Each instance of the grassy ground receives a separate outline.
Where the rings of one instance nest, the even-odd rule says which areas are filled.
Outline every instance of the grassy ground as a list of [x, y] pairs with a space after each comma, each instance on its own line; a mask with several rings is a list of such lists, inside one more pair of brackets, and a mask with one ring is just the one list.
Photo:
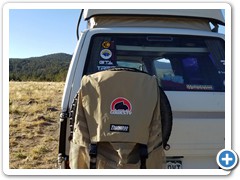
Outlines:
[[42, 82], [10, 82], [9, 99], [9, 118], [10, 154], [10, 169], [46, 169], [57, 168], [57, 159], [59, 127], [59, 118], [62, 94], [63, 94], [64, 83]]

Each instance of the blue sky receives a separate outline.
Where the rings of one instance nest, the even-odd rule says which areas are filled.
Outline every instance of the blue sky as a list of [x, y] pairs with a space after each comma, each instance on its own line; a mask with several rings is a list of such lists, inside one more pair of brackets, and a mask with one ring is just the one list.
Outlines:
[[78, 18], [80, 13], [79, 9], [62, 10], [58, 9], [54, 10], [41, 9], [37, 10], [25, 9], [16, 9], [10, 10], [9, 19], [10, 23], [9, 32], [9, 41], [10, 45], [9, 50], [10, 51], [9, 58], [22, 58], [38, 56], [47, 55], [47, 54], [63, 52], [65, 53], [72, 54], [74, 51], [77, 42], [76, 33], [76, 29]]
[[[40, 56], [55, 53], [64, 53], [73, 54], [77, 42], [76, 31], [76, 27], [79, 15], [81, 10], [79, 9], [27, 9], [11, 9], [9, 13], [9, 37], [9, 58], [23, 58]], [[220, 28], [221, 33], [225, 33], [225, 29]]]

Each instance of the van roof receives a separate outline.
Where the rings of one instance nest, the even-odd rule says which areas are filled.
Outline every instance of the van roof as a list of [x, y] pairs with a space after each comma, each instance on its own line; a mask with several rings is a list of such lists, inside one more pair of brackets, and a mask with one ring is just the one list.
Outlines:
[[200, 18], [207, 19], [211, 22], [215, 22], [224, 26], [225, 22], [224, 18], [220, 9], [87, 9], [89, 10], [84, 10], [84, 19], [87, 20], [95, 16], [107, 15], [116, 16], [123, 16], [121, 15], [127, 16], [125, 15], [134, 16], [155, 16], [174, 17], [178, 16], [183, 17]]

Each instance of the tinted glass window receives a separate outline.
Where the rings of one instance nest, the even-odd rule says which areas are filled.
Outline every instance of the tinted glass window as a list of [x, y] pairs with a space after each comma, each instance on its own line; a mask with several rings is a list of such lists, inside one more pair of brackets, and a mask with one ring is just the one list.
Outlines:
[[156, 35], [146, 35], [100, 34], [92, 37], [88, 54], [87, 61], [85, 68], [85, 74], [90, 74], [110, 68], [115, 67], [126, 67], [135, 68], [139, 70], [144, 71], [157, 76], [160, 85], [164, 90], [183, 91], [225, 91], [225, 52], [224, 41], [218, 38], [189, 36], [171, 35], [162, 36]]

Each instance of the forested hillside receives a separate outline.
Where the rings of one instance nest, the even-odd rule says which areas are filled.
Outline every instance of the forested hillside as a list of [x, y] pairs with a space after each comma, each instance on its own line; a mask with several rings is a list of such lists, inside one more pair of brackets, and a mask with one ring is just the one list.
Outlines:
[[10, 58], [9, 61], [9, 80], [20, 81], [65, 81], [68, 69], [71, 59], [72, 55], [61, 53], [56, 53], [58, 54], [53, 54], [39, 57], [25, 58], [26, 59]]

